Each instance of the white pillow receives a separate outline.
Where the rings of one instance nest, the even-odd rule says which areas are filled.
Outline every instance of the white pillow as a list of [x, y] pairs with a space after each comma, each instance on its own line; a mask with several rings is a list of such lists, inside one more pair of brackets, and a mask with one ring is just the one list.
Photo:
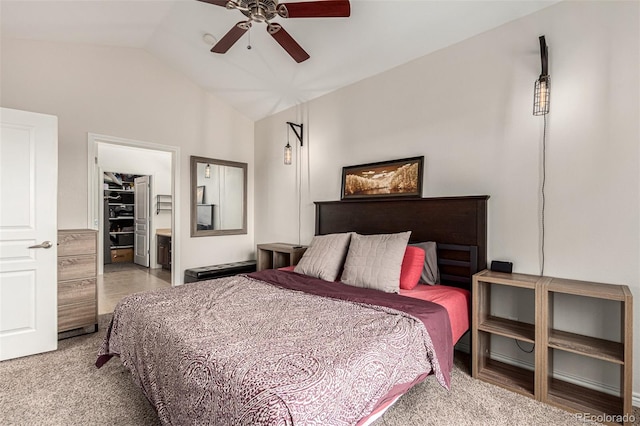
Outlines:
[[359, 287], [370, 288], [391, 293], [398, 293], [402, 262], [411, 231], [393, 234], [363, 235], [355, 234], [351, 237], [351, 241], [347, 255], [341, 280], [343, 283]]
[[335, 281], [341, 270], [349, 245], [351, 233], [341, 233], [315, 236], [299, 262], [294, 268], [294, 272], [322, 279], [328, 281]]

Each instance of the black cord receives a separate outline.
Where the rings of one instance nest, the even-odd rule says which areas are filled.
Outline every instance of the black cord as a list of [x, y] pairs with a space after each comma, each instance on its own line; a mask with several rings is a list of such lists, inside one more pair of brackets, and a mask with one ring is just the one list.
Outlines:
[[298, 245], [301, 245], [301, 201], [302, 169], [302, 153], [301, 146], [296, 145], [298, 168], [297, 172], [298, 176], [298, 235]]
[[543, 147], [542, 170], [541, 198], [542, 203], [541, 208], [541, 271], [540, 275], [544, 276], [545, 256], [545, 194], [546, 172], [546, 147], [547, 125], [547, 118], [546, 113], [543, 117]]
[[522, 348], [520, 345], [519, 341], [517, 339], [513, 339], [520, 350], [526, 353], [531, 353], [533, 352], [535, 348], [535, 344], [533, 344], [532, 349], [528, 351]]

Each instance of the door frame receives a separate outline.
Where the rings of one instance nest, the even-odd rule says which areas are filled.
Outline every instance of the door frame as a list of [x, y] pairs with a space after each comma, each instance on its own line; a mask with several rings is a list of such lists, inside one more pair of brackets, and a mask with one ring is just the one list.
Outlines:
[[[180, 284], [180, 257], [175, 254], [180, 252], [180, 209], [175, 207], [180, 205], [180, 148], [178, 147], [111, 136], [92, 133], [88, 133], [88, 199], [87, 220], [88, 228], [100, 231], [100, 216], [102, 212], [102, 195], [103, 189], [101, 176], [98, 164], [98, 143], [146, 149], [171, 153], [171, 186], [173, 207], [172, 212], [172, 251], [171, 256], [172, 268], [171, 273], [173, 286]], [[99, 259], [98, 266], [101, 275], [103, 259]]]

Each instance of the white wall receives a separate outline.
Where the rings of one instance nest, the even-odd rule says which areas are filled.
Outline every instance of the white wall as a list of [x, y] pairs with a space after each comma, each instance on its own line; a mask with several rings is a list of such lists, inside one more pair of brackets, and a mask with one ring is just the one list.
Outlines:
[[[302, 243], [309, 243], [314, 231], [314, 201], [339, 199], [342, 166], [425, 155], [424, 196], [489, 194], [488, 258], [514, 261], [515, 272], [540, 274], [540, 206], [542, 117], [532, 116], [533, 86], [540, 72], [539, 35], [546, 35], [550, 55], [551, 105], [548, 126], [545, 232], [545, 275], [629, 285], [635, 296], [640, 295], [639, 151], [640, 45], [638, 2], [563, 2], [478, 36], [256, 123], [256, 234], [256, 242], [298, 241], [296, 167], [283, 165], [283, 148], [286, 142], [286, 120], [305, 124], [305, 145], [293, 164], [302, 164]], [[610, 332], [620, 320], [615, 308], [606, 305], [598, 315], [589, 315], [590, 305], [564, 304], [562, 318], [567, 327], [595, 333]], [[560, 360], [555, 364], [564, 374], [581, 376], [605, 386], [617, 381], [599, 367], [592, 373], [584, 359], [569, 361]], [[504, 296], [498, 310], [523, 301], [518, 297]], [[509, 341], [504, 356], [520, 357], [520, 351]], [[640, 339], [634, 339], [635, 366], [640, 365]], [[634, 392], [640, 392], [640, 369], [634, 369]], [[640, 331], [640, 314], [635, 309], [635, 329]], [[516, 310], [515, 316], [527, 316], [527, 310]]]
[[[1, 38], [1, 57], [0, 106], [59, 116], [59, 171], [58, 224], [60, 229], [87, 228], [87, 133], [95, 133], [180, 148], [180, 175], [177, 179], [183, 202], [175, 206], [181, 217], [180, 232], [182, 236], [179, 253], [182, 269], [198, 266], [253, 258], [255, 250], [253, 236], [253, 155], [254, 129], [253, 122], [142, 50], [66, 43], [52, 43]], [[189, 158], [190, 154], [248, 163], [249, 182], [248, 235], [190, 238], [189, 217]]]

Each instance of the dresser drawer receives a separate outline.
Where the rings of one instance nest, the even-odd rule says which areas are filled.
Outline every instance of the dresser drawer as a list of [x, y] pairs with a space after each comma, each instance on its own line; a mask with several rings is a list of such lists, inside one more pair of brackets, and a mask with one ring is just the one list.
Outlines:
[[58, 306], [86, 302], [95, 303], [96, 297], [96, 278], [86, 279], [67, 281], [63, 281], [58, 284]]
[[73, 329], [95, 325], [97, 321], [96, 305], [95, 301], [59, 306], [58, 309], [58, 333]]
[[79, 255], [96, 254], [96, 233], [93, 231], [85, 232], [81, 232], [69, 230], [70, 231], [59, 231], [58, 236], [58, 256]]
[[58, 280], [61, 281], [95, 277], [96, 273], [96, 255], [85, 255], [83, 256], [73, 256], [58, 258]]

